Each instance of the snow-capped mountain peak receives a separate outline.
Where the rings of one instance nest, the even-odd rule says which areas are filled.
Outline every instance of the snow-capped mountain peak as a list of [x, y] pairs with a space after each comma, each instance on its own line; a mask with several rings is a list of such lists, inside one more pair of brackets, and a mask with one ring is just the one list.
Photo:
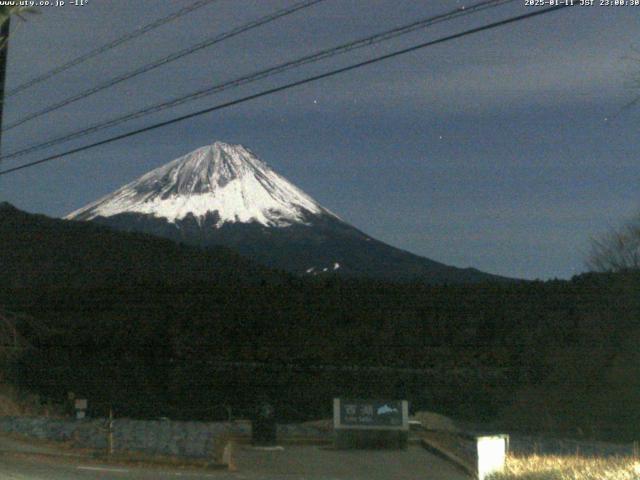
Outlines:
[[148, 173], [108, 195], [68, 215], [66, 219], [89, 220], [99, 217], [109, 217], [124, 213], [138, 213], [166, 219], [171, 224], [192, 214], [196, 219], [204, 218], [209, 214], [217, 215], [217, 228], [226, 223], [257, 223], [267, 226], [286, 226], [296, 223], [305, 223], [310, 215], [335, 215], [320, 205], [304, 192], [270, 169], [268, 165], [243, 146], [216, 141], [211, 145], [202, 147]]
[[217, 142], [192, 152], [152, 171], [99, 200], [68, 215], [66, 219], [91, 221], [117, 230], [145, 233], [200, 247], [226, 247], [263, 265], [303, 275], [322, 276], [367, 277], [392, 280], [425, 281], [432, 283], [467, 283], [500, 278], [472, 269], [459, 269], [395, 248], [367, 235], [339, 218], [278, 174], [243, 146]]

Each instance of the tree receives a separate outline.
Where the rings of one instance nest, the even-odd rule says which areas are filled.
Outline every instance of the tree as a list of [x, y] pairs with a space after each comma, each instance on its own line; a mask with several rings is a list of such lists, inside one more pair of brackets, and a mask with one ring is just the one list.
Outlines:
[[25, 20], [24, 14], [28, 14], [39, 13], [36, 9], [28, 7], [20, 6], [0, 6], [0, 25], [1, 25], [12, 16], [16, 16], [23, 20]]
[[[0, 26], [4, 26], [7, 21], [11, 18], [15, 16], [19, 18], [24, 21], [26, 21], [24, 14], [34, 14], [39, 13], [36, 9], [28, 7], [18, 6], [0, 6]], [[6, 46], [8, 39], [8, 32], [3, 32], [2, 38], [0, 38], [0, 49], [2, 49]]]
[[588, 266], [593, 270], [605, 272], [636, 272], [640, 271], [640, 214], [619, 228], [614, 229], [598, 238], [593, 239], [591, 243], [591, 250], [587, 262]]

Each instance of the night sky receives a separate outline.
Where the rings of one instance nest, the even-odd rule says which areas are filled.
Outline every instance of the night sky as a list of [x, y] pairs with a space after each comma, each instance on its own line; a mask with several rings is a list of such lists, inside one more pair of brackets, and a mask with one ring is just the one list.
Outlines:
[[[0, 197], [27, 211], [60, 217], [177, 157], [216, 140], [244, 144], [277, 171], [348, 222], [386, 243], [448, 264], [526, 279], [568, 278], [584, 270], [590, 238], [622, 223], [639, 209], [640, 162], [636, 159], [640, 105], [624, 109], [640, 92], [634, 85], [640, 75], [640, 7], [578, 6], [456, 40], [137, 136], [0, 178]], [[468, 0], [326, 0], [321, 3], [207, 49], [4, 133], [2, 147], [3, 154], [143, 107], [319, 50], [475, 2]], [[15, 21], [9, 49], [7, 89], [190, 3], [182, 0], [89, 0], [86, 6], [42, 7], [40, 15], [29, 17], [26, 23]], [[117, 75], [293, 3], [289, 0], [220, 0], [7, 100], [4, 119], [5, 124]], [[2, 163], [3, 169], [50, 154], [408, 46], [535, 9], [522, 1], [465, 17], [255, 83], [208, 97], [42, 152]]]

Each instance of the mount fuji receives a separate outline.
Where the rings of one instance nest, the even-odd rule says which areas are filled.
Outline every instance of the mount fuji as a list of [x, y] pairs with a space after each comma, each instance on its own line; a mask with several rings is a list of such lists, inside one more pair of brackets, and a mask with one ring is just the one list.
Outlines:
[[395, 248], [372, 238], [345, 222], [277, 173], [245, 147], [220, 142], [202, 147], [148, 173], [108, 195], [68, 215], [68, 220], [97, 222], [119, 230], [144, 232], [187, 244], [205, 247], [217, 245], [225, 246], [265, 265], [304, 275], [320, 275], [332, 273], [348, 276], [377, 278], [388, 280], [413, 280], [431, 283], [466, 283], [507, 280], [472, 268], [456, 268]]

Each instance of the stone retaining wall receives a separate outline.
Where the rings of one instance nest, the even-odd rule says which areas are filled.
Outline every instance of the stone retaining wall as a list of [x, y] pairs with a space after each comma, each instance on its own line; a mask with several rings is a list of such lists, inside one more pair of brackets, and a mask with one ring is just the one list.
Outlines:
[[[148, 421], [124, 419], [115, 419], [113, 425], [114, 450], [119, 451], [135, 451], [153, 455], [165, 455], [195, 458], [214, 458], [220, 442], [231, 436], [243, 436], [250, 438], [251, 428], [247, 422], [208, 422]], [[35, 438], [58, 441], [71, 441], [73, 445], [82, 448], [107, 449], [106, 419], [80, 420], [72, 420], [37, 417], [0, 417], [0, 431], [19, 434]], [[301, 425], [278, 425], [278, 439], [301, 437], [325, 440], [330, 438], [330, 433], [317, 428]]]

